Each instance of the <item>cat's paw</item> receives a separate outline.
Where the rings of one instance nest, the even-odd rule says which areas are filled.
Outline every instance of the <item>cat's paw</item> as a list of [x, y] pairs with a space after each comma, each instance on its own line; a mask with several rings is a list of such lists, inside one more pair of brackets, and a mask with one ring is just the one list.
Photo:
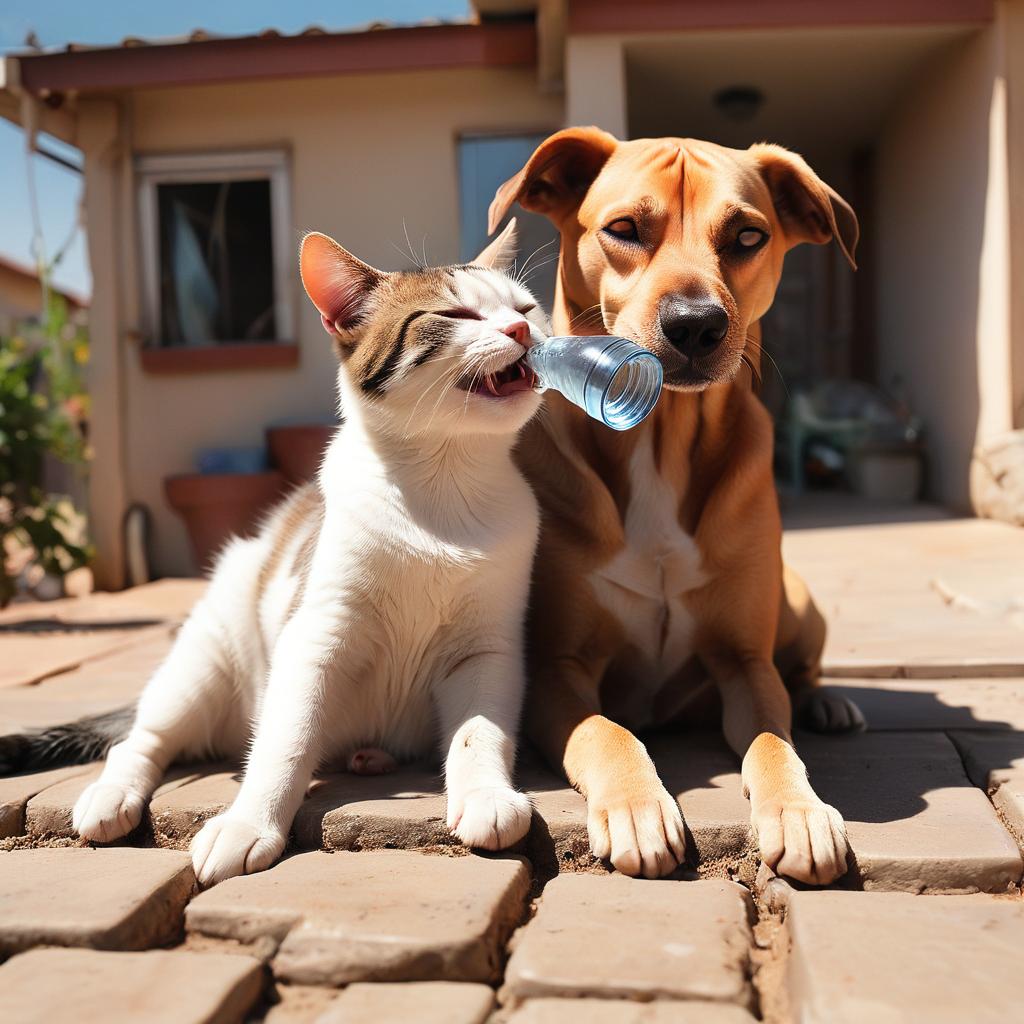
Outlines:
[[507, 848], [525, 836], [530, 826], [533, 808], [526, 796], [509, 787], [482, 787], [470, 790], [459, 800], [449, 798], [448, 826], [459, 840], [468, 847], [495, 851]]
[[262, 832], [250, 823], [232, 818], [225, 814], [210, 819], [193, 839], [190, 849], [195, 875], [200, 886], [207, 887], [232, 877], [264, 870], [279, 858], [284, 849], [287, 836]]
[[125, 836], [140, 824], [147, 802], [142, 794], [121, 785], [98, 781], [89, 785], [78, 798], [72, 812], [72, 826], [83, 839], [99, 842], [109, 842]]

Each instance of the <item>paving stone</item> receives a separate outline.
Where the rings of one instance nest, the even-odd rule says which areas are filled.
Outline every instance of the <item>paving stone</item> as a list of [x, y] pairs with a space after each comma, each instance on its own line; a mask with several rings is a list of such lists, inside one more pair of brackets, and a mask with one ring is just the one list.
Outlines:
[[224, 954], [157, 951], [121, 953], [71, 949], [40, 949], [23, 953], [0, 965], [0, 987], [4, 1019], [21, 1024], [185, 1024], [235, 1024], [242, 1021], [260, 996], [261, 966], [251, 958]]
[[1024, 677], [996, 678], [931, 679], [925, 680], [857, 678], [826, 680], [826, 688], [851, 698], [864, 713], [871, 731], [896, 730], [904, 731], [961, 729], [1000, 730], [1024, 729]]
[[501, 998], [514, 1004], [526, 999], [545, 996], [650, 999], [659, 998], [700, 999], [749, 1005], [752, 997], [748, 977], [748, 957], [751, 935], [752, 905], [747, 891], [735, 883], [714, 879], [690, 882], [638, 880], [621, 875], [562, 874], [546, 885], [536, 916], [514, 938]]
[[25, 810], [25, 831], [32, 836], [73, 836], [72, 811], [75, 803], [85, 788], [99, 777], [102, 771], [103, 763], [93, 763], [85, 766], [80, 766], [78, 770], [43, 789], [28, 800]]
[[56, 674], [71, 670], [90, 660], [128, 648], [135, 644], [148, 643], [168, 636], [169, 626], [163, 623], [135, 628], [106, 628], [76, 632], [58, 630], [42, 634], [8, 634], [3, 636], [4, 660], [0, 667], [0, 688], [29, 686]]
[[827, 675], [925, 675], [988, 676], [996, 672], [1024, 677], [1024, 642], [1015, 618], [1021, 613], [1015, 602], [1024, 591], [1024, 531], [1002, 523], [977, 518], [941, 521], [787, 530], [783, 542], [784, 558], [806, 580], [829, 625], [824, 660]]
[[408, 767], [394, 774], [372, 777], [341, 773], [314, 782], [309, 796], [299, 810], [293, 828], [297, 844], [305, 849], [368, 850], [387, 848], [416, 849], [433, 846], [460, 846], [459, 842], [446, 827], [446, 800], [440, 772]]
[[18, 686], [0, 689], [0, 734], [26, 729], [66, 723], [84, 716], [102, 713], [133, 702], [149, 678], [165, 657], [173, 641], [168, 630], [163, 630], [153, 638], [141, 640], [122, 650], [95, 658], [80, 666], [50, 677], [33, 686]]
[[192, 839], [206, 820], [224, 811], [234, 800], [240, 787], [241, 772], [237, 767], [221, 765], [203, 765], [199, 766], [180, 766], [174, 769], [154, 795], [150, 803], [149, 814], [156, 845], [176, 849], [187, 849]]
[[1024, 849], [1024, 731], [994, 734], [955, 732], [950, 735], [962, 756], [968, 773], [975, 784], [987, 791], [995, 809], [1022, 849]]
[[755, 1018], [741, 1007], [700, 1001], [636, 1003], [616, 999], [530, 999], [507, 1018], [505, 1024], [620, 1024], [754, 1024]]
[[[330, 776], [316, 783], [298, 813], [293, 830], [297, 844], [305, 849], [367, 850], [385, 848], [412, 849], [459, 845], [446, 826], [446, 802], [443, 783], [438, 771], [412, 767], [391, 775], [367, 778], [344, 773]], [[647, 743], [666, 784], [677, 795], [694, 841], [695, 857], [703, 862], [738, 855], [751, 848], [748, 802], [744, 799], [736, 759], [720, 736], [695, 733], [679, 736], [657, 736]], [[548, 860], [564, 871], [589, 858], [585, 800], [560, 777], [529, 757], [519, 774], [519, 784], [534, 804], [538, 817], [528, 843], [528, 855], [536, 861]], [[184, 801], [186, 790], [174, 796]]]
[[229, 880], [200, 895], [187, 907], [186, 928], [192, 934], [276, 947], [271, 965], [276, 978], [295, 984], [344, 984], [356, 981], [496, 981], [506, 938], [522, 916], [530, 878], [524, 862], [516, 858], [488, 858], [470, 855], [445, 856], [385, 850], [361, 853], [307, 853], [288, 858], [264, 873]]
[[918, 896], [890, 893], [854, 893], [827, 891], [791, 893], [787, 921], [792, 943], [788, 966], [789, 989], [795, 1018], [806, 1024], [872, 1024], [876, 1022], [927, 1021], [931, 1024], [1000, 1024], [1021, 1018], [1019, 963], [1024, 941], [1024, 904], [1019, 897], [963, 896]]
[[86, 597], [47, 602], [18, 603], [0, 613], [0, 634], [3, 638], [5, 660], [0, 665], [0, 688], [32, 684], [58, 673], [65, 672], [96, 658], [168, 635], [171, 629], [181, 622], [205, 588], [205, 582], [197, 580], [164, 580], [116, 593], [95, 593]]
[[402, 984], [371, 984], [359, 983], [349, 986], [317, 1020], [315, 1024], [364, 1024], [371, 1021], [375, 1024], [406, 1024], [411, 1021], [421, 1024], [483, 1024], [494, 1003], [494, 991], [486, 985], [448, 982], [419, 982]]
[[1020, 852], [983, 793], [971, 785], [955, 747], [944, 734], [894, 732], [846, 737], [801, 737], [798, 745], [817, 793], [843, 813], [856, 863], [843, 881], [844, 886], [915, 892], [1000, 892], [1020, 880], [1023, 868]]
[[73, 779], [90, 771], [89, 766], [76, 766], [67, 768], [61, 768], [0, 778], [0, 839], [24, 835], [26, 831], [26, 809], [30, 800], [50, 787]]
[[338, 991], [319, 986], [277, 984], [272, 987], [270, 998], [273, 1002], [263, 1019], [263, 1024], [313, 1024], [321, 1015], [338, 997]]
[[183, 909], [194, 890], [194, 877], [188, 855], [174, 851], [129, 849], [45, 848], [0, 853], [0, 903], [3, 907], [3, 926], [0, 930], [0, 951], [10, 953], [40, 945], [87, 946], [99, 949], [140, 950], [169, 941], [181, 931]]

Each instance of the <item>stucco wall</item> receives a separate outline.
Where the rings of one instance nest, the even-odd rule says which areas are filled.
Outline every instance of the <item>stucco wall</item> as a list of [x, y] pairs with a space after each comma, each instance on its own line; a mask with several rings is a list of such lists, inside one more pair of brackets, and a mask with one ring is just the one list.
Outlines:
[[[287, 147], [291, 152], [293, 228], [296, 251], [302, 231], [316, 228], [332, 235], [366, 261], [388, 269], [407, 264], [393, 246], [405, 248], [405, 225], [416, 249], [425, 235], [428, 259], [438, 262], [458, 259], [459, 230], [456, 139], [461, 132], [556, 129], [562, 122], [562, 100], [538, 94], [534, 70], [478, 70], [363, 76], [154, 91], [136, 94], [130, 100], [131, 150], [136, 153]], [[301, 362], [297, 368], [169, 377], [144, 374], [134, 348], [126, 352], [124, 443], [127, 498], [149, 506], [155, 533], [155, 572], [179, 575], [193, 570], [183, 523], [166, 504], [161, 483], [167, 474], [192, 470], [195, 451], [208, 446], [260, 445], [264, 426], [281, 421], [316, 420], [332, 413], [335, 360], [315, 312], [304, 295], [296, 273], [293, 279]], [[125, 330], [137, 327], [139, 299], [137, 273], [125, 284]], [[137, 251], [130, 204], [123, 221], [121, 244], [128, 253]]]
[[968, 471], [975, 438], [1011, 426], [1007, 184], [1005, 144], [1005, 94], [1000, 74], [1002, 28], [998, 22], [942, 55], [914, 84], [886, 126], [878, 148], [877, 179], [879, 361], [881, 381], [891, 386], [897, 378], [914, 408], [925, 418], [929, 437], [930, 495], [957, 509], [969, 509]]

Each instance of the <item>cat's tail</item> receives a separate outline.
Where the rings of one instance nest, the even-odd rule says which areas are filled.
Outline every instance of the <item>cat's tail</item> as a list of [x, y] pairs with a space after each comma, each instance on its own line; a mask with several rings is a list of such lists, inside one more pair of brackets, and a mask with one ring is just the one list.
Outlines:
[[134, 720], [136, 707], [132, 704], [104, 713], [83, 718], [71, 723], [0, 736], [0, 776], [20, 772], [82, 764], [103, 758], [112, 746], [126, 737]]

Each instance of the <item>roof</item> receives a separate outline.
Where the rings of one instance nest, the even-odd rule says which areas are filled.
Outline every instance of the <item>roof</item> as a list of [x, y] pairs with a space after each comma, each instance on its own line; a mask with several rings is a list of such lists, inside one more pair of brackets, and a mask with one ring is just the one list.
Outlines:
[[[37, 271], [34, 267], [8, 256], [0, 254], [0, 272], [7, 272], [39, 284], [39, 276]], [[83, 308], [89, 307], [89, 298], [77, 291], [60, 286], [51, 284], [50, 290], [63, 296], [71, 305]]]
[[481, 23], [473, 21], [431, 21], [407, 25], [379, 22], [339, 32], [330, 32], [313, 25], [291, 35], [269, 29], [247, 36], [224, 36], [198, 29], [186, 35], [167, 39], [124, 38], [119, 44], [105, 46], [70, 45], [46, 51], [32, 50], [10, 53], [18, 64], [20, 86], [38, 95], [226, 82], [258, 79], [476, 66], [529, 66], [536, 63], [536, 34], [532, 17]]

